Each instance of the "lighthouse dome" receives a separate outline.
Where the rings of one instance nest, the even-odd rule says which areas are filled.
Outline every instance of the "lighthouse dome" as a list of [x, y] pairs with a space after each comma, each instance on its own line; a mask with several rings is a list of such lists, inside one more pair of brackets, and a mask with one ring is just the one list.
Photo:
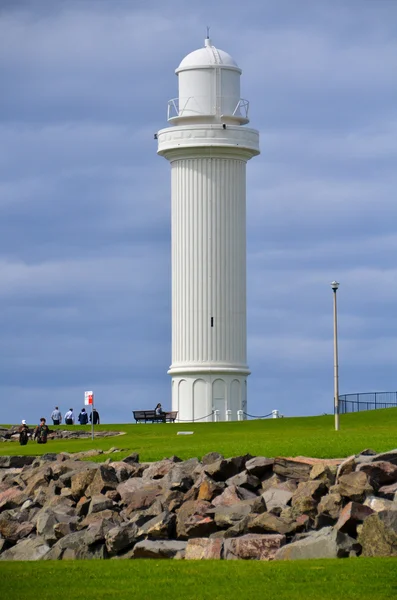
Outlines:
[[175, 123], [182, 123], [186, 124], [195, 123], [224, 123], [242, 125], [248, 123], [248, 102], [240, 98], [240, 82], [241, 70], [233, 59], [228, 53], [213, 46], [211, 41], [208, 37], [203, 48], [193, 51], [184, 58], [175, 72], [178, 77], [179, 97], [169, 102], [169, 120]]
[[237, 64], [230, 54], [213, 46], [210, 39], [208, 37], [205, 41], [205, 46], [188, 54], [181, 62], [179, 66], [176, 70], [177, 74], [184, 70], [189, 70], [193, 68], [197, 68], [216, 67], [214, 66], [229, 68], [241, 72]]

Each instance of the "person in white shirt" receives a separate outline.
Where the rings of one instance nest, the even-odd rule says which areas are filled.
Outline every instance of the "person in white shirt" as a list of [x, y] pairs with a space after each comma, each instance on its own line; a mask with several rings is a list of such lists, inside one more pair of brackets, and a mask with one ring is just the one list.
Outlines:
[[60, 425], [62, 420], [62, 415], [57, 405], [51, 415], [51, 419], [53, 420], [53, 425]]
[[70, 408], [69, 411], [66, 412], [65, 417], [65, 424], [68, 425], [73, 425], [75, 421], [73, 410], [73, 408]]

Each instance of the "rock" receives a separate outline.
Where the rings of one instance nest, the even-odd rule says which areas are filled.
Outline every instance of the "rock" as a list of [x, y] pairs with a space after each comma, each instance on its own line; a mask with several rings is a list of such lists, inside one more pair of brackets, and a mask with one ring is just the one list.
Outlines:
[[217, 496], [222, 493], [225, 487], [223, 483], [214, 481], [213, 479], [206, 475], [204, 475], [201, 482], [198, 490], [198, 494], [197, 499], [200, 500], [211, 501]]
[[128, 503], [124, 510], [124, 514], [128, 517], [133, 511], [149, 508], [162, 494], [162, 488], [158, 484], [149, 482], [146, 485], [139, 489], [133, 494], [132, 494]]
[[74, 497], [78, 498], [84, 495], [87, 488], [92, 482], [96, 472], [96, 469], [90, 468], [76, 473], [71, 477], [71, 481], [70, 488], [71, 486], [71, 491]]
[[187, 560], [222, 559], [223, 539], [195, 538], [189, 540], [186, 547], [185, 558]]
[[117, 526], [109, 530], [105, 537], [107, 551], [112, 555], [116, 554], [121, 551], [127, 549], [138, 541], [138, 528], [136, 524], [124, 523], [119, 526]]
[[333, 485], [335, 482], [336, 474], [332, 472], [330, 467], [321, 463], [318, 463], [313, 466], [310, 472], [310, 480], [320, 480], [328, 486]]
[[274, 557], [275, 560], [295, 560], [306, 559], [329, 558], [340, 558], [349, 556], [360, 551], [360, 547], [355, 540], [346, 534], [328, 527], [318, 531], [306, 534], [304, 538], [290, 543], [279, 550]]
[[[141, 478], [131, 478], [126, 481], [121, 483], [117, 486], [116, 490], [120, 496], [122, 504], [128, 505], [130, 501], [132, 501], [137, 491], [145, 487], [145, 483]], [[156, 484], [156, 489], [161, 490], [160, 486]], [[146, 484], [147, 486], [152, 484]]]
[[397, 465], [384, 461], [373, 461], [375, 462], [360, 464], [355, 471], [362, 471], [367, 474], [370, 483], [375, 490], [376, 490], [385, 485], [397, 482]]
[[34, 456], [19, 456], [0, 456], [0, 468], [21, 468], [32, 464], [36, 457]]
[[225, 506], [221, 505], [216, 508], [214, 514], [214, 520], [217, 526], [218, 527], [224, 529], [235, 526], [234, 525], [238, 522], [251, 513], [251, 506], [247, 504], [240, 503], [230, 506]]
[[108, 509], [112, 510], [115, 503], [110, 499], [100, 494], [92, 497], [91, 500], [88, 512], [88, 514], [95, 513]]
[[364, 505], [369, 507], [375, 512], [380, 512], [386, 510], [397, 510], [397, 503], [393, 501], [384, 498], [380, 498], [375, 496], [368, 496], [364, 502]]
[[345, 533], [355, 538], [357, 531], [357, 525], [364, 520], [375, 511], [369, 507], [355, 502], [349, 502], [342, 510], [334, 528]]
[[313, 466], [311, 462], [307, 462], [306, 459], [278, 457], [274, 459], [273, 472], [284, 477], [294, 479], [301, 481], [305, 481], [309, 480], [311, 470]]
[[175, 464], [175, 460], [171, 459], [172, 458], [168, 458], [161, 461], [152, 463], [143, 473], [143, 480], [154, 479], [152, 480], [162, 479], [166, 475], [174, 468]]
[[163, 512], [154, 517], [142, 525], [138, 530], [138, 537], [146, 536], [152, 539], [169, 539], [175, 537], [175, 531], [176, 515], [167, 511], [163, 511]]
[[127, 480], [131, 477], [136, 476], [138, 464], [136, 463], [132, 463], [130, 464], [123, 461], [115, 461], [111, 463], [111, 465], [115, 471], [118, 482], [122, 482]]
[[258, 534], [248, 534], [237, 538], [229, 538], [224, 541], [224, 558], [228, 560], [235, 560], [239, 559], [252, 560], [270, 560], [274, 558], [277, 552], [285, 544], [285, 536], [276, 534], [266, 534], [262, 535]]
[[212, 464], [217, 461], [223, 460], [224, 456], [217, 452], [211, 452], [209, 453], [208, 453], [202, 457], [202, 465], [206, 466], [207, 465]]
[[[245, 492], [243, 488], [239, 488], [233, 485], [231, 485], [225, 489], [222, 493], [213, 499], [212, 504], [215, 506], [219, 506], [221, 505], [226, 506], [230, 506], [238, 503], [242, 500], [248, 499]], [[251, 497], [255, 498], [257, 496], [252, 493]]]
[[233, 486], [245, 488], [252, 491], [256, 490], [261, 486], [261, 482], [259, 478], [253, 475], [248, 473], [247, 471], [244, 471], [230, 478], [226, 482], [226, 486]]
[[283, 508], [290, 503], [291, 499], [293, 495], [293, 492], [286, 490], [274, 487], [270, 487], [261, 495], [266, 505], [268, 511], [274, 508]]
[[23, 539], [22, 541], [5, 551], [0, 556], [0, 560], [29, 561], [41, 560], [50, 549], [49, 545], [40, 537]]
[[322, 481], [316, 480], [312, 480], [310, 481], [304, 481], [299, 484], [297, 489], [291, 499], [291, 506], [300, 513], [315, 517], [317, 510], [317, 506], [322, 496], [327, 493], [327, 487]]
[[157, 559], [166, 558], [174, 558], [179, 553], [184, 553], [187, 545], [187, 543], [182, 541], [168, 540], [158, 540], [154, 541], [148, 540], [142, 540], [135, 545], [132, 554], [132, 558], [153, 558]]
[[378, 495], [384, 498], [391, 500], [396, 499], [395, 497], [397, 493], [397, 482], [389, 485], [385, 485], [379, 488], [378, 493]]
[[365, 519], [359, 534], [358, 540], [362, 547], [362, 556], [397, 556], [397, 510], [385, 510], [371, 515]]
[[21, 489], [17, 487], [11, 487], [0, 493], [0, 510], [16, 508], [24, 504], [28, 500], [28, 496]]
[[338, 490], [341, 496], [345, 497], [358, 502], [363, 501], [365, 497], [373, 493], [373, 488], [369, 483], [367, 475], [362, 471], [357, 471], [349, 474], [343, 475], [339, 478], [338, 485]]
[[251, 459], [247, 461], [245, 467], [248, 473], [255, 476], [261, 478], [266, 474], [272, 472], [274, 461], [274, 459], [263, 457], [258, 456]]
[[183, 503], [185, 499], [184, 495], [182, 492], [175, 490], [167, 490], [161, 497], [161, 503], [163, 508], [171, 512], [175, 512]]
[[[77, 531], [67, 535], [56, 542], [48, 552], [43, 556], [43, 560], [59, 560], [65, 558], [72, 559], [76, 559], [76, 551], [80, 550], [80, 557], [82, 552], [81, 551], [84, 546], [84, 541], [85, 531]], [[70, 553], [64, 557], [66, 549]]]
[[116, 474], [115, 470], [109, 465], [101, 464], [96, 471], [93, 479], [90, 485], [86, 488], [85, 492], [85, 496], [90, 497], [100, 494], [104, 493], [108, 490], [112, 489], [116, 489], [119, 484]]
[[351, 473], [355, 471], [357, 464], [355, 455], [352, 455], [347, 458], [341, 462], [337, 469], [336, 476], [336, 481], [337, 483], [342, 475], [346, 475]]
[[82, 545], [77, 548], [66, 548], [63, 553], [62, 560], [93, 560], [104, 559], [108, 558], [108, 553], [105, 545], [100, 543], [89, 546]]
[[128, 464], [135, 465], [138, 463], [139, 463], [139, 454], [136, 452], [134, 452], [132, 453], [123, 459], [123, 463], [124, 462]]
[[329, 517], [333, 520], [338, 519], [342, 506], [342, 496], [338, 493], [329, 493], [321, 498], [317, 508], [318, 515], [324, 515]]
[[362, 456], [356, 457], [357, 463], [359, 464], [375, 462], [384, 461], [389, 462], [397, 466], [397, 449], [396, 449], [383, 453], [368, 456]]
[[299, 524], [292, 518], [284, 517], [282, 516], [278, 517], [271, 513], [265, 512], [251, 520], [247, 527], [248, 531], [252, 533], [277, 533], [285, 535], [294, 533], [298, 530], [302, 530], [306, 524]]
[[103, 518], [91, 524], [85, 531], [84, 540], [84, 545], [88, 546], [99, 543], [104, 541], [108, 532], [114, 527], [114, 523], [107, 519]]
[[216, 481], [225, 481], [230, 478], [244, 470], [246, 462], [251, 458], [248, 454], [245, 456], [241, 456], [225, 459], [220, 459], [213, 463], [204, 466], [204, 470], [210, 477]]
[[192, 459], [177, 463], [164, 477], [161, 484], [166, 488], [173, 490], [177, 490], [185, 492], [189, 490], [192, 486], [194, 481], [194, 471], [199, 466], [199, 462], [197, 458], [192, 458]]
[[56, 539], [59, 539], [68, 535], [76, 531], [77, 531], [77, 523], [73, 521], [69, 521], [71, 522], [62, 522], [56, 523], [53, 527], [54, 534]]
[[121, 519], [118, 513], [114, 511], [108, 509], [103, 511], [102, 511], [88, 515], [84, 518], [84, 520], [79, 523], [79, 529], [83, 529], [103, 519], [106, 519], [113, 522], [115, 526], [121, 524]]

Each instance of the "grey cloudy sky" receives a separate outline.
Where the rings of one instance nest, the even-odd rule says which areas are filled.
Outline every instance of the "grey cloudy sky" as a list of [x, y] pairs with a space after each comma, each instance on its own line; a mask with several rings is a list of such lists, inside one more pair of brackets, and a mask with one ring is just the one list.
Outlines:
[[248, 164], [248, 293], [249, 413], [265, 414], [276, 408], [286, 415], [331, 413], [333, 392], [332, 292], [328, 282], [339, 279], [340, 393], [397, 389], [397, 268], [396, 261], [397, 239], [397, 105], [397, 3], [393, 0], [296, 0], [165, 2], [161, 0], [0, 0], [0, 422], [49, 416], [53, 406], [81, 408], [85, 389], [94, 389], [102, 419], [115, 422], [131, 420], [131, 409], [170, 404], [170, 269], [170, 176], [168, 163], [157, 156], [153, 133], [166, 125], [167, 100], [177, 95], [176, 67], [186, 54], [201, 46], [209, 23], [214, 44], [232, 55], [243, 70], [242, 97], [250, 99], [251, 126], [260, 129], [262, 154]]

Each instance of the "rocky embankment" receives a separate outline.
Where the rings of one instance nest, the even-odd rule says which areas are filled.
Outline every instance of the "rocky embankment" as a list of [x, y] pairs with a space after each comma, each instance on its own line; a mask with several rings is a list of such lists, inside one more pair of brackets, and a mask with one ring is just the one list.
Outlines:
[[226, 459], [216, 453], [207, 454], [201, 462], [195, 458], [184, 461], [174, 457], [153, 463], [141, 463], [135, 453], [119, 462], [99, 464], [64, 454], [48, 454], [41, 457], [18, 456], [0, 457], [0, 560], [33, 560], [110, 558], [243, 559], [276, 560], [333, 557], [397, 555], [397, 449], [380, 455], [368, 450], [344, 460], [325, 460], [306, 458], [275, 458], [240, 456]]

